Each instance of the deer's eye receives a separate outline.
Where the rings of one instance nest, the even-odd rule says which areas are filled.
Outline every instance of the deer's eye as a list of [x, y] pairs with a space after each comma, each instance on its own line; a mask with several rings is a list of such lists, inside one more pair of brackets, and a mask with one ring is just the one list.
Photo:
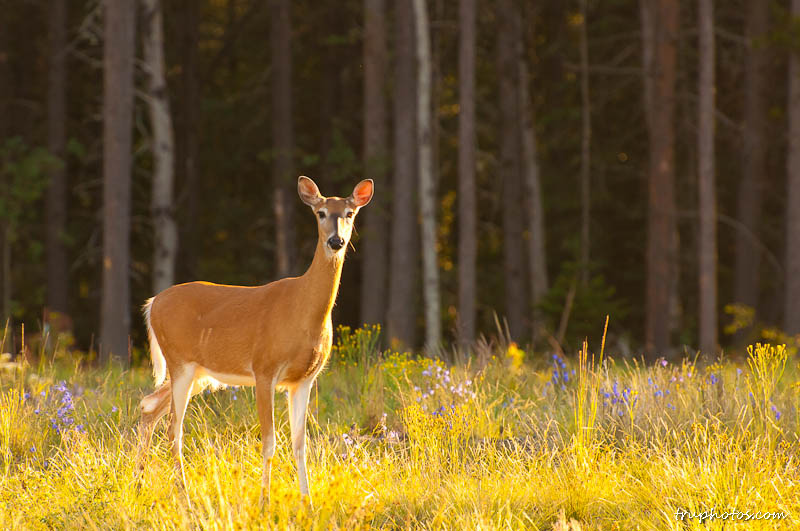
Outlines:
[[325, 219], [326, 215], [325, 212], [320, 211], [316, 213], [318, 214], [319, 219]]
[[353, 218], [354, 213], [352, 212], [354, 211], [349, 211], [348, 213], [347, 211], [346, 217], [349, 218]]

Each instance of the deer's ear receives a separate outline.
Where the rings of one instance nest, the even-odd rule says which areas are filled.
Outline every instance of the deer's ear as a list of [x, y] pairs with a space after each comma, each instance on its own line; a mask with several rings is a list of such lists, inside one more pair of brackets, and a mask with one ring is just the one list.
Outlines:
[[352, 200], [355, 206], [359, 208], [368, 204], [373, 196], [374, 188], [374, 183], [372, 179], [364, 179], [355, 186], [352, 196]]
[[312, 179], [305, 176], [300, 176], [298, 179], [298, 193], [302, 201], [309, 206], [314, 207], [318, 205], [324, 198], [320, 193], [318, 188]]

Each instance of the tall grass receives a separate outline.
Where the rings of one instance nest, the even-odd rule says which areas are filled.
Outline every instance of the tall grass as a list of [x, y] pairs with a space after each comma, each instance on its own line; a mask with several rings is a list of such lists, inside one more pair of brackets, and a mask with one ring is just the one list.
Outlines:
[[[314, 507], [300, 499], [290, 447], [285, 401], [277, 400], [276, 418], [278, 449], [273, 464], [271, 503], [266, 512], [259, 512], [260, 438], [252, 389], [242, 388], [202, 394], [192, 400], [186, 417], [185, 454], [190, 506], [177, 490], [164, 429], [157, 431], [141, 483], [134, 480], [136, 405], [152, 385], [148, 367], [123, 372], [116, 368], [87, 369], [63, 360], [34, 367], [9, 361], [0, 372], [0, 528], [241, 529], [259, 528], [320, 529], [398, 528], [409, 529], [664, 529], [795, 528], [800, 511], [800, 476], [797, 465], [798, 423], [797, 362], [778, 346], [755, 345], [744, 363], [724, 360], [705, 366], [694, 360], [651, 365], [589, 353], [586, 344], [573, 360], [526, 351], [506, 342], [494, 348], [483, 363], [447, 366], [441, 361], [394, 352], [378, 352], [375, 329], [343, 332], [329, 368], [322, 374], [310, 405], [308, 459]], [[741, 522], [676, 518], [677, 510], [696, 513], [714, 509], [717, 515], [729, 510], [785, 513], [784, 519]]]

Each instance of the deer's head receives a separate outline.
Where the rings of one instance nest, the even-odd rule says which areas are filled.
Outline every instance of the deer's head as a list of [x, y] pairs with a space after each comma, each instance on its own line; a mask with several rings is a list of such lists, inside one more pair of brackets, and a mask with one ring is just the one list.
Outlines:
[[324, 246], [327, 256], [331, 257], [344, 250], [349, 242], [352, 233], [354, 220], [360, 208], [368, 204], [373, 196], [374, 184], [371, 179], [364, 179], [356, 185], [351, 195], [347, 198], [322, 196], [313, 180], [305, 176], [300, 176], [298, 180], [298, 192], [301, 200], [311, 208], [316, 216], [320, 241]]

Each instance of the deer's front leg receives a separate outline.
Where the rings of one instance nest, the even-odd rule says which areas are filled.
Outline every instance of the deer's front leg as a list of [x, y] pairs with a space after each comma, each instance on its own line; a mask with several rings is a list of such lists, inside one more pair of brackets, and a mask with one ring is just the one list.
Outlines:
[[260, 497], [260, 504], [262, 508], [269, 505], [270, 493], [271, 464], [275, 451], [275, 441], [273, 407], [275, 384], [274, 377], [270, 376], [257, 379], [255, 388], [256, 394], [256, 399], [262, 437], [262, 452], [263, 460], [262, 481]]
[[290, 414], [290, 423], [292, 435], [292, 446], [298, 473], [301, 495], [308, 497], [310, 503], [311, 499], [309, 490], [305, 456], [306, 416], [311, 387], [313, 383], [313, 378], [300, 383], [289, 392], [290, 405], [291, 409]]

